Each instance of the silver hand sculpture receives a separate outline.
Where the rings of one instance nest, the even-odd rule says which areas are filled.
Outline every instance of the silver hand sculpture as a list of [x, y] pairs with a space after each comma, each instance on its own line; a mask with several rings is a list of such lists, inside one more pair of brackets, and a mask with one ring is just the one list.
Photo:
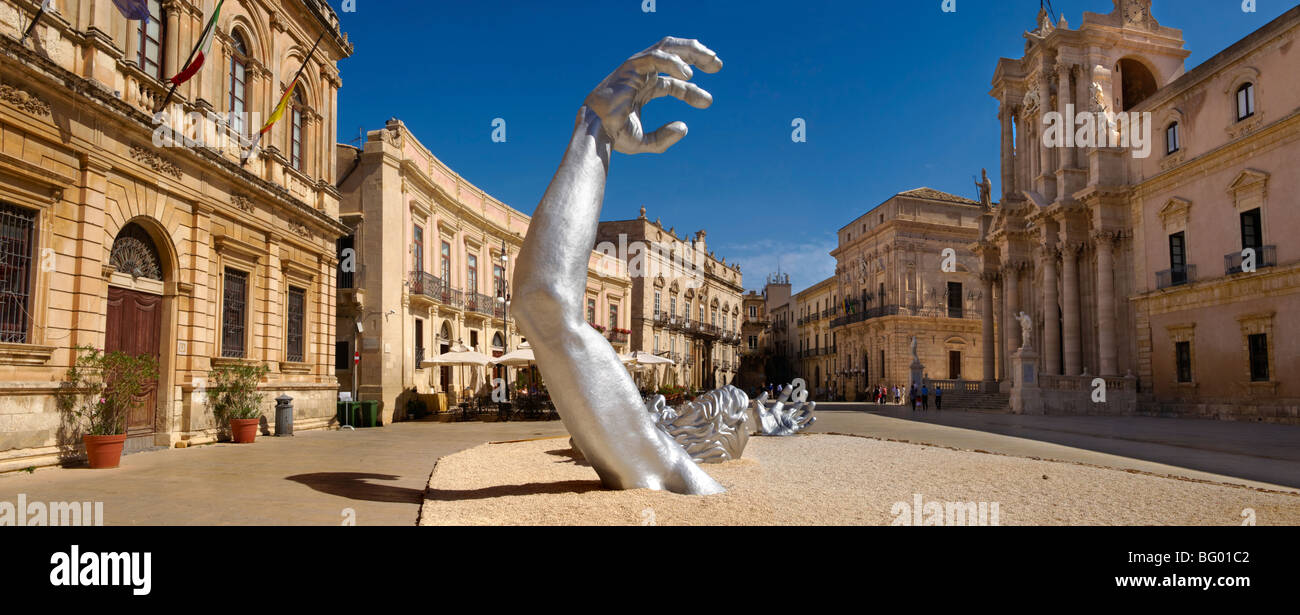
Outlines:
[[733, 386], [728, 386], [702, 396], [695, 401], [687, 402], [678, 409], [668, 407], [664, 396], [656, 395], [647, 403], [646, 408], [661, 429], [668, 433], [698, 463], [723, 463], [741, 458], [749, 438], [748, 419], [749, 398], [744, 392]]
[[768, 404], [768, 395], [765, 391], [754, 401], [756, 413], [760, 423], [760, 434], [767, 436], [789, 436], [794, 435], [816, 422], [814, 414], [815, 402], [806, 402], [794, 401], [787, 404], [786, 397]]
[[670, 95], [701, 109], [712, 105], [712, 96], [687, 80], [693, 75], [690, 65], [712, 74], [723, 67], [717, 56], [697, 41], [668, 38], [627, 60], [589, 95], [577, 116], [576, 127], [566, 153], [533, 218], [517, 264], [514, 298], [521, 330], [531, 342], [541, 370], [565, 426], [607, 488], [666, 490], [682, 494], [717, 494], [725, 490], [694, 463], [687, 451], [656, 425], [646, 408], [632, 379], [607, 340], [585, 322], [583, 313], [589, 260], [594, 243], [613, 150], [627, 154], [662, 153], [687, 134], [687, 126], [675, 121], [647, 135], [641, 126], [640, 109], [652, 99]]

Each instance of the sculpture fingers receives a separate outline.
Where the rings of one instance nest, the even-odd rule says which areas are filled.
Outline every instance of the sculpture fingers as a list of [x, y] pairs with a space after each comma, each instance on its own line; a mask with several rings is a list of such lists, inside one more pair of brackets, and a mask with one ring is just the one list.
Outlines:
[[679, 57], [688, 63], [707, 73], [716, 73], [722, 69], [723, 63], [716, 53], [695, 39], [685, 39], [674, 37], [667, 37], [655, 46], [655, 48]]
[[688, 129], [684, 122], [677, 121], [666, 125], [653, 132], [643, 136], [638, 145], [627, 150], [620, 147], [619, 151], [627, 154], [650, 153], [662, 153], [666, 151], [686, 136]]
[[688, 63], [678, 56], [656, 48], [652, 48], [632, 58], [629, 63], [639, 73], [643, 75], [655, 75], [663, 73], [678, 79], [690, 80], [693, 76], [693, 72]]
[[642, 104], [656, 98], [670, 96], [676, 98], [698, 109], [705, 109], [711, 106], [713, 102], [712, 95], [697, 85], [680, 79], [660, 75], [651, 86], [639, 94]]

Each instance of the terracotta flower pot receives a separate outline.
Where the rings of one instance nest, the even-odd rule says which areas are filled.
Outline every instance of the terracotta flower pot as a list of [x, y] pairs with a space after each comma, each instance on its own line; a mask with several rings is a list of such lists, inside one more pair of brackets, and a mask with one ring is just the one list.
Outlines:
[[243, 444], [254, 443], [258, 430], [260, 419], [230, 419], [230, 425], [232, 434], [233, 442], [239, 444]]
[[83, 439], [87, 453], [87, 457], [90, 469], [110, 469], [119, 467], [120, 461], [124, 446], [126, 434], [118, 435], [97, 436], [85, 435]]

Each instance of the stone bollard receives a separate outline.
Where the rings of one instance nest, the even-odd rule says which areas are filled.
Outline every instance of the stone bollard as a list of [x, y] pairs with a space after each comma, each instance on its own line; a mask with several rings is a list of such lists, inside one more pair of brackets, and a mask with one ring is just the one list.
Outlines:
[[283, 394], [276, 398], [276, 437], [293, 436], [293, 420], [294, 416], [292, 403], [293, 399], [286, 394]]

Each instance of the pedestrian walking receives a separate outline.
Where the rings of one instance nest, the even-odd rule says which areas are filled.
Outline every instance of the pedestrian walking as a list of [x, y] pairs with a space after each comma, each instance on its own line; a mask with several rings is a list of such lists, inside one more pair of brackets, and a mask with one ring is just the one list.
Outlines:
[[927, 385], [922, 385], [921, 392], [921, 397], [922, 401], [923, 409], [928, 411], [929, 401], [929, 389]]
[[942, 389], [936, 387], [934, 392], [935, 398], [936, 411], [941, 411], [942, 407]]

